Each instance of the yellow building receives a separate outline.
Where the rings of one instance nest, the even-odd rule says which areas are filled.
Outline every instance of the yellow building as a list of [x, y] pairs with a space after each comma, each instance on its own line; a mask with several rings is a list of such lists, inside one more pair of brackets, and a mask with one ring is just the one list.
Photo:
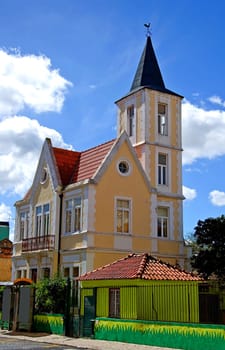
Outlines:
[[166, 88], [156, 59], [150, 36], [147, 36], [146, 44], [138, 66], [130, 92], [116, 102], [118, 109], [118, 129], [117, 138], [88, 150], [80, 152], [66, 150], [53, 147], [50, 139], [46, 139], [42, 149], [36, 173], [31, 188], [24, 198], [16, 203], [16, 221], [13, 260], [13, 278], [27, 277], [35, 280], [47, 276], [53, 276], [57, 271], [72, 278], [123, 257], [131, 252], [140, 253], [149, 253], [165, 261], [187, 267], [188, 260], [187, 251], [183, 241], [182, 196], [181, 96]]

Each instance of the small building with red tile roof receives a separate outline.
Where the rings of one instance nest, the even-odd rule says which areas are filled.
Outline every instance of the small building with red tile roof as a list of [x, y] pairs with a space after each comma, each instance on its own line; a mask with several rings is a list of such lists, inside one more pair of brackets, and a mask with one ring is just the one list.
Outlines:
[[[78, 278], [81, 282], [81, 314], [84, 318], [84, 332], [88, 330], [88, 323], [91, 328], [91, 318], [101, 317], [112, 318], [156, 321], [191, 322], [199, 322], [199, 285], [202, 281], [201, 277], [185, 271], [168, 263], [163, 262], [147, 253], [139, 254], [132, 253], [123, 258], [87, 273]], [[90, 305], [92, 305], [92, 313], [90, 316]]]

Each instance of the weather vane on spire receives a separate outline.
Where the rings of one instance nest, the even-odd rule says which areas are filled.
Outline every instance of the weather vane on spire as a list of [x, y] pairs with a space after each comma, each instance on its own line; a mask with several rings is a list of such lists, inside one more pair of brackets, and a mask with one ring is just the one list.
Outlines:
[[150, 26], [152, 24], [148, 23], [145, 23], [144, 25], [146, 28], [146, 36], [149, 37], [151, 35]]

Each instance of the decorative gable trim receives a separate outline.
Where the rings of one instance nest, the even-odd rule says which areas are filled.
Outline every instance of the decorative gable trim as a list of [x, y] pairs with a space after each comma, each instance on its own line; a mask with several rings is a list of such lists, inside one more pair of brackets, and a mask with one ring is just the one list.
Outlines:
[[126, 132], [127, 131], [123, 131], [121, 135], [116, 140], [111, 149], [102, 162], [100, 166], [97, 170], [93, 177], [93, 181], [99, 182], [101, 178], [116, 154], [124, 142], [126, 142], [128, 146], [130, 152], [136, 165], [138, 168], [150, 192], [154, 192], [157, 190], [156, 189], [152, 187], [148, 178], [141, 164], [133, 147]]
[[62, 185], [58, 169], [52, 148], [52, 144], [50, 139], [48, 138], [47, 137], [43, 145], [41, 153], [36, 171], [31, 189], [31, 194], [30, 192], [31, 200], [31, 202], [37, 190], [37, 188], [40, 184], [41, 179], [43, 171], [43, 168], [47, 168], [46, 169], [48, 173], [49, 179], [52, 185], [53, 190], [56, 191], [59, 187], [60, 189]]

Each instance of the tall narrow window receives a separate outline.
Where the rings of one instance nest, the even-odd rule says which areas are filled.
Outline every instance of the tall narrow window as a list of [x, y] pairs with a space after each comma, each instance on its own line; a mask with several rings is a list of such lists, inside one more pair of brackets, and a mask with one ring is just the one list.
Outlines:
[[130, 231], [130, 202], [129, 200], [117, 199], [116, 205], [117, 219], [117, 232], [125, 233], [129, 233]]
[[169, 211], [167, 207], [158, 207], [157, 211], [158, 215], [157, 220], [157, 228], [158, 232], [157, 233], [158, 237], [164, 237], [164, 238], [168, 237], [168, 231]]
[[81, 198], [79, 197], [80, 198], [75, 198], [74, 201], [74, 231], [76, 232], [80, 231], [81, 227]]
[[159, 103], [158, 106], [158, 133], [162, 135], [167, 136], [168, 134], [168, 122], [167, 109], [167, 105]]
[[159, 153], [158, 156], [158, 184], [161, 185], [167, 185], [168, 181], [167, 174], [168, 172], [167, 167], [167, 155], [165, 154]]
[[82, 215], [81, 206], [81, 197], [77, 197], [66, 201], [65, 218], [66, 222], [65, 223], [65, 232], [68, 233], [72, 233], [81, 231], [81, 224], [82, 220], [81, 219]]
[[120, 289], [118, 288], [110, 288], [109, 291], [109, 316], [112, 317], [116, 318], [120, 318]]
[[40, 206], [36, 207], [36, 236], [40, 236], [41, 234], [42, 218], [42, 208], [43, 207]]
[[73, 202], [72, 200], [68, 200], [67, 202], [66, 200], [66, 232], [71, 233], [72, 231], [72, 212]]
[[20, 240], [27, 238], [28, 238], [29, 232], [29, 212], [27, 211], [23, 212], [21, 212], [20, 215], [20, 224], [19, 222], [20, 228]]
[[49, 234], [49, 223], [50, 215], [49, 204], [45, 204], [43, 207], [43, 225], [44, 223], [43, 231], [43, 235], [45, 235], [45, 236]]
[[38, 282], [37, 281], [37, 268], [32, 268], [30, 274], [31, 272], [31, 278], [34, 283]]
[[43, 206], [41, 205], [36, 207], [36, 211], [35, 228], [35, 233], [36, 237], [41, 236], [45, 236], [49, 235], [50, 225], [50, 205], [48, 204], [44, 204]]
[[135, 127], [134, 112], [134, 105], [132, 105], [127, 108], [127, 112], [128, 130], [127, 128], [128, 135], [129, 137], [134, 136], [135, 131]]

